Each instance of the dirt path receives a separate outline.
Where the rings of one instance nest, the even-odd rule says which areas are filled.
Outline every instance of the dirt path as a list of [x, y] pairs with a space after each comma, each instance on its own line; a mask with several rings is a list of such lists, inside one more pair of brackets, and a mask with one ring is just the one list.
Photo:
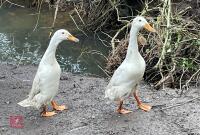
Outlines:
[[[104, 90], [107, 83], [105, 79], [76, 75], [72, 75], [71, 73], [63, 73], [61, 78], [59, 94], [57, 95], [56, 100], [60, 103], [68, 105], [69, 110], [67, 111], [59, 112], [55, 117], [49, 118], [44, 118], [40, 117], [39, 113], [40, 112], [32, 108], [23, 108], [15, 104], [25, 98], [31, 87], [32, 81], [36, 71], [36, 67], [30, 66], [21, 66], [17, 68], [13, 66], [0, 65], [0, 134], [5, 135], [9, 134], [13, 135], [16, 134], [33, 135], [38, 134], [77, 135], [135, 135], [133, 134], [142, 135], [200, 135], [200, 100], [196, 99], [183, 105], [163, 110], [160, 109], [168, 106], [175, 105], [180, 102], [186, 102], [200, 95], [199, 89], [193, 89], [188, 93], [186, 97], [179, 97], [175, 90], [170, 89], [166, 89], [158, 91], [151, 89], [148, 85], [142, 84], [140, 90], [142, 100], [154, 106], [153, 109], [147, 113], [137, 109], [135, 104], [131, 98], [126, 102], [126, 107], [133, 110], [133, 113], [126, 115], [120, 115], [114, 112], [115, 106], [114, 104], [104, 100]], [[24, 117], [24, 128], [20, 129], [11, 128], [9, 124], [9, 117], [15, 115], [20, 115]]]

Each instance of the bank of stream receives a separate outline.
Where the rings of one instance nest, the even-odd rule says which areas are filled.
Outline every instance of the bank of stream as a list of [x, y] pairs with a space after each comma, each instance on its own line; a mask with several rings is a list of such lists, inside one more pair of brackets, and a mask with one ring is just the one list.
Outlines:
[[[200, 135], [200, 118], [199, 120], [200, 112], [200, 102], [199, 98], [200, 94], [199, 88], [190, 88], [190, 92], [185, 96], [180, 97], [174, 89], [165, 88], [158, 91], [143, 83], [140, 85], [140, 96], [142, 100], [153, 106], [152, 110], [149, 112], [144, 112], [138, 109], [132, 97], [126, 100], [124, 108], [125, 107], [132, 110], [133, 112], [127, 115], [120, 115], [115, 112], [116, 105], [104, 99], [104, 94], [105, 88], [108, 82], [105, 79], [82, 75], [76, 75], [69, 73], [62, 73], [60, 84], [59, 92], [55, 99], [59, 104], [64, 104], [68, 106], [68, 110], [60, 112], [55, 116], [50, 118], [42, 118], [39, 111], [33, 108], [26, 108], [20, 107], [17, 103], [26, 97], [31, 87], [32, 83], [37, 67], [33, 66], [19, 66], [19, 67], [8, 65], [1, 65], [0, 66], [0, 111], [0, 134], [3, 135], [41, 135], [45, 134], [58, 135], [137, 135]], [[10, 118], [15, 116], [22, 117], [24, 121], [21, 121], [23, 128], [12, 128], [10, 122]]]
[[[36, 12], [30, 9], [14, 8], [1, 8], [0, 11], [0, 70], [0, 131], [0, 135], [12, 135], [16, 134], [23, 135], [47, 134], [64, 135], [128, 135], [132, 134], [145, 135], [200, 135], [200, 97], [200, 93], [199, 88], [189, 88], [188, 92], [181, 96], [176, 89], [163, 88], [158, 91], [154, 89], [145, 83], [142, 83], [139, 88], [141, 100], [153, 106], [151, 112], [144, 112], [137, 107], [132, 96], [126, 100], [125, 107], [134, 111], [126, 116], [115, 113], [116, 105], [104, 99], [104, 94], [105, 88], [109, 81], [104, 78], [94, 77], [84, 74], [94, 74], [100, 76], [104, 76], [104, 72], [98, 67], [104, 65], [104, 60], [100, 55], [96, 55], [94, 50], [99, 51], [106, 56], [108, 52], [108, 48], [101, 44], [99, 40], [95, 39], [93, 34], [88, 34], [88, 37], [78, 30], [67, 13], [59, 13], [56, 22], [55, 29], [66, 28], [74, 35], [80, 39], [80, 43], [77, 44], [65, 41], [59, 47], [57, 51], [57, 58], [63, 70], [60, 81], [59, 93], [54, 99], [60, 104], [64, 104], [68, 106], [68, 110], [63, 111], [50, 118], [46, 118], [40, 117], [39, 111], [33, 108], [24, 108], [17, 105], [17, 103], [26, 97], [30, 90], [32, 85], [33, 79], [37, 70], [37, 66], [43, 54], [47, 47], [49, 40], [48, 36], [50, 31], [47, 27], [51, 26], [53, 19], [54, 12], [42, 10], [37, 29], [33, 32], [37, 20], [37, 16]], [[11, 118], [16, 116], [20, 119], [22, 128], [13, 128]]]

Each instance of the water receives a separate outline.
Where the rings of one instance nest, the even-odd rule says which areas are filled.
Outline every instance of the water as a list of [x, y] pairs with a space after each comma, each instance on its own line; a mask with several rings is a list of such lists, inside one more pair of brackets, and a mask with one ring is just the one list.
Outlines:
[[[30, 9], [16, 8], [11, 8], [1, 8], [0, 11], [0, 61], [5, 61], [10, 63], [14, 63], [18, 65], [24, 64], [22, 65], [33, 64], [38, 65], [48, 45], [49, 41], [49, 35], [50, 29], [46, 28], [52, 25], [54, 11], [44, 10], [41, 13], [40, 18], [37, 29], [34, 32], [33, 30], [36, 24], [37, 18], [38, 17], [37, 12]], [[67, 13], [59, 13], [55, 25], [55, 29], [59, 29], [62, 28], [66, 29], [81, 41], [78, 43], [74, 43], [67, 41], [63, 41], [58, 47], [56, 55], [57, 59], [60, 64], [62, 69], [74, 73], [81, 73], [79, 74], [89, 73], [104, 76], [104, 72], [98, 67], [104, 67], [105, 58], [97, 54], [97, 52], [101, 52], [103, 55], [107, 55], [109, 48], [103, 45], [99, 40], [95, 39], [93, 34], [90, 34], [88, 37], [78, 30]]]

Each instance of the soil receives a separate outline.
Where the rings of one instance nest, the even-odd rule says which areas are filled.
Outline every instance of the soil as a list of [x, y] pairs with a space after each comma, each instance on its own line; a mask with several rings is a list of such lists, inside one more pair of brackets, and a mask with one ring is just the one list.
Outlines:
[[[64, 104], [68, 106], [68, 110], [62, 111], [53, 117], [47, 118], [40, 117], [40, 111], [33, 108], [24, 108], [16, 104], [25, 98], [31, 89], [32, 81], [38, 67], [32, 66], [19, 66], [19, 67], [11, 65], [1, 64], [0, 68], [0, 134], [5, 135], [28, 135], [26, 134], [33, 135], [47, 134], [56, 135], [93, 135], [133, 135], [135, 134], [140, 135], [200, 135], [200, 102], [199, 98], [200, 94], [199, 88], [195, 88], [189, 89], [189, 92], [185, 95], [180, 97], [176, 90], [172, 89], [164, 88], [158, 91], [151, 88], [148, 84], [142, 83], [140, 87], [140, 96], [143, 101], [153, 106], [152, 110], [149, 112], [144, 112], [138, 109], [132, 97], [131, 97], [126, 101], [124, 106], [132, 110], [132, 113], [125, 115], [120, 115], [115, 112], [116, 106], [115, 104], [104, 99], [104, 91], [108, 81], [103, 78], [98, 78], [90, 76], [75, 75], [70, 73], [62, 73], [59, 92], [55, 99], [60, 104]], [[9, 122], [10, 116], [15, 116], [19, 115], [23, 117], [23, 123], [24, 127], [20, 129], [11, 127]]]

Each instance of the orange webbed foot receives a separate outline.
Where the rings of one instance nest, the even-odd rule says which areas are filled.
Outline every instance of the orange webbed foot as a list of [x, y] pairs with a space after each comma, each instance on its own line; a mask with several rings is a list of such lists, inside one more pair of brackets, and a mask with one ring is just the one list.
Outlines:
[[150, 111], [152, 107], [149, 105], [142, 103], [137, 95], [137, 91], [136, 90], [133, 94], [137, 102], [139, 108], [145, 111], [146, 112]]
[[133, 112], [129, 110], [122, 108], [124, 109], [118, 109], [117, 112], [121, 114], [127, 114]]
[[61, 105], [59, 106], [54, 106], [53, 108], [58, 111], [62, 111], [66, 109], [65, 105]]
[[150, 111], [152, 107], [149, 105], [143, 103], [139, 103], [141, 104], [138, 104], [138, 107], [144, 111], [146, 112]]
[[43, 117], [50, 117], [56, 115], [54, 114], [58, 114], [53, 111], [51, 112], [42, 112], [41, 115]]
[[51, 102], [51, 103], [53, 107], [53, 109], [58, 111], [62, 111], [66, 109], [65, 105], [59, 105], [61, 106], [57, 105], [58, 104], [54, 101]]

